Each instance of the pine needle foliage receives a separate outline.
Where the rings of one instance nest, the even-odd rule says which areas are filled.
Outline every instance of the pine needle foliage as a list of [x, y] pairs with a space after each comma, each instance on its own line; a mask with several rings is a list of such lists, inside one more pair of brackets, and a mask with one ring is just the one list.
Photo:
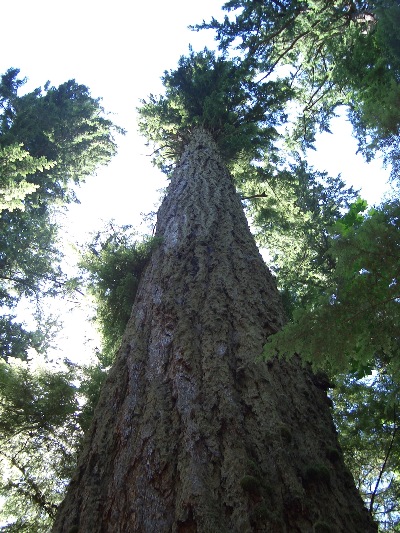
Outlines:
[[75, 376], [71, 372], [47, 370], [43, 368], [32, 370], [27, 364], [8, 364], [0, 360], [0, 495], [6, 499], [0, 511], [0, 520], [9, 524], [1, 527], [1, 531], [10, 532], [16, 531], [45, 532], [49, 530], [57, 508], [63, 496], [65, 487], [71, 475], [75, 460], [76, 447], [83, 435], [78, 422], [78, 401], [76, 388], [72, 382]]
[[277, 277], [278, 285], [285, 300], [288, 319], [292, 317], [293, 308], [302, 307], [323, 292], [335, 267], [335, 260], [328, 252], [330, 246], [329, 227], [335, 224], [349, 207], [357, 198], [357, 192], [351, 187], [346, 187], [340, 176], [333, 178], [322, 172], [316, 171], [297, 153], [288, 155], [288, 159], [281, 158], [266, 162], [258, 169], [257, 178], [242, 184], [242, 193], [252, 200], [246, 202], [246, 210], [252, 221], [256, 240], [269, 254], [269, 265]]
[[37, 161], [37, 172], [29, 172], [26, 177], [27, 183], [37, 186], [34, 193], [28, 196], [29, 204], [36, 207], [60, 202], [64, 203], [75, 200], [72, 184], [82, 183], [88, 176], [93, 175], [97, 168], [108, 163], [116, 152], [115, 134], [124, 132], [110, 121], [106, 116], [99, 99], [93, 98], [86, 86], [79, 84], [74, 80], [70, 80], [57, 87], [51, 87], [48, 82], [44, 88], [38, 88], [21, 96], [17, 93], [27, 80], [18, 78], [19, 69], [10, 69], [1, 77], [0, 88], [0, 148], [7, 149], [22, 145], [24, 151], [28, 152], [32, 162]]
[[222, 155], [229, 166], [238, 159], [243, 159], [247, 162], [261, 160], [264, 153], [272, 148], [272, 141], [277, 138], [276, 126], [284, 120], [283, 105], [291, 96], [291, 92], [285, 82], [254, 83], [254, 71], [236, 60], [228, 60], [223, 57], [217, 57], [215, 53], [206, 49], [199, 53], [191, 51], [187, 57], [181, 56], [176, 70], [165, 73], [162, 79], [165, 89], [165, 95], [157, 97], [151, 94], [148, 100], [143, 100], [139, 110], [139, 130], [154, 148], [154, 162], [168, 173], [176, 162], [195, 127], [201, 127], [211, 133], [219, 148]]
[[95, 319], [102, 338], [102, 361], [111, 363], [119, 346], [129, 318], [142, 272], [148, 261], [152, 250], [158, 241], [154, 238], [149, 238], [139, 241], [136, 234], [129, 225], [119, 227], [111, 221], [104, 230], [97, 232], [82, 254], [80, 265], [88, 291], [94, 299], [95, 311]]
[[372, 368], [376, 357], [383, 362], [391, 362], [393, 377], [400, 381], [399, 351], [400, 299], [398, 280], [400, 236], [399, 227], [400, 213], [399, 202], [396, 200], [383, 205], [380, 209], [371, 209], [365, 217], [355, 216], [355, 211], [361, 208], [356, 204], [332, 229], [330, 255], [336, 263], [336, 268], [322, 296], [308, 307], [295, 311], [293, 321], [283, 331], [272, 337], [266, 348], [266, 355], [277, 352], [290, 354], [295, 350], [306, 358], [334, 372], [359, 370], [363, 368]]
[[[0, 321], [1, 358], [14, 357], [26, 359], [29, 349], [45, 350], [48, 328], [43, 326], [41, 302], [47, 296], [71, 294], [76, 288], [76, 281], [63, 274], [61, 267], [62, 254], [58, 240], [58, 228], [54, 217], [60, 208], [76, 199], [74, 186], [82, 182], [101, 165], [108, 163], [117, 150], [114, 135], [123, 132], [108, 119], [98, 99], [92, 97], [87, 87], [71, 80], [56, 87], [50, 87], [49, 83], [23, 95], [19, 94], [26, 80], [19, 78], [19, 69], [12, 68], [0, 77], [0, 303], [2, 310]], [[15, 317], [15, 308], [22, 300], [30, 302], [33, 316], [38, 324], [37, 330], [29, 332]]]
[[230, 0], [222, 8], [228, 13], [221, 22], [213, 18], [211, 22], [198, 25], [195, 29], [214, 28], [222, 50], [237, 54], [251, 64], [260, 75], [261, 79], [287, 77], [296, 103], [291, 109], [297, 116], [292, 127], [292, 138], [300, 142], [303, 147], [313, 147], [316, 128], [329, 132], [329, 123], [337, 106], [346, 105], [363, 153], [371, 159], [378, 148], [386, 151], [388, 161], [394, 165], [394, 178], [398, 170], [399, 97], [400, 63], [398, 29], [400, 21], [400, 7], [397, 0], [376, 0], [371, 2], [334, 0], [278, 1]]
[[400, 521], [400, 422], [398, 402], [400, 392], [397, 378], [393, 379], [390, 365], [376, 361], [374, 373], [367, 378], [362, 378], [360, 373], [340, 376], [336, 377], [336, 387], [332, 394], [335, 407], [334, 413], [335, 421], [338, 427], [341, 445], [345, 458], [367, 507], [378, 521], [383, 532], [399, 531]]

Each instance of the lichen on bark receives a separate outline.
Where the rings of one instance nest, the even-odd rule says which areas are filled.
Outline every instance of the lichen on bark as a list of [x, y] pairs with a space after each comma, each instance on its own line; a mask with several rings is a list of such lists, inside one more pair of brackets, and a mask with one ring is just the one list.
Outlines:
[[[328, 524], [332, 532], [368, 533], [376, 530], [343, 463], [325, 392], [316, 386], [308, 369], [302, 366], [298, 357], [289, 362], [275, 360], [268, 363], [256, 362], [268, 336], [281, 328], [284, 321], [283, 309], [274, 280], [259, 254], [231, 178], [209, 133], [196, 129], [174, 172], [165, 198], [158, 213], [157, 231], [160, 241], [143, 276], [120, 351], [103, 389], [78, 467], [54, 526], [53, 533], [67, 532], [74, 526], [82, 533], [178, 533], [311, 532], [318, 523]], [[332, 462], [332, 449], [339, 450]]]

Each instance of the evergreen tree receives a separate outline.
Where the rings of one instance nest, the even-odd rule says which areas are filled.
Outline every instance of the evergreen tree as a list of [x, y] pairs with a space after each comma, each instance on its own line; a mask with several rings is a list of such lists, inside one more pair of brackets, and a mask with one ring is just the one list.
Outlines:
[[[47, 296], [65, 295], [76, 289], [76, 280], [70, 280], [61, 270], [62, 257], [55, 218], [61, 207], [76, 199], [74, 187], [110, 160], [116, 150], [114, 134], [122, 131], [105, 117], [99, 100], [91, 97], [88, 88], [71, 80], [56, 88], [48, 85], [21, 96], [17, 94], [25, 81], [18, 79], [18, 69], [10, 69], [1, 77], [0, 90], [0, 301], [1, 309], [0, 328], [0, 493], [6, 500], [1, 517], [8, 524], [1, 529], [5, 531], [48, 531], [75, 460], [75, 455], [95, 397], [82, 374], [72, 367], [54, 372], [41, 368], [33, 370], [27, 363], [34, 353], [45, 354], [48, 346], [50, 323], [43, 303]], [[19, 322], [17, 304], [33, 304], [33, 314], [37, 324], [36, 331]], [[83, 410], [79, 405], [86, 397], [88, 406]], [[83, 384], [77, 387], [78, 377]]]
[[101, 359], [107, 367], [112, 363], [116, 352], [120, 346], [123, 334], [130, 316], [138, 285], [142, 272], [148, 261], [151, 251], [157, 242], [154, 238], [147, 238], [139, 242], [136, 235], [131, 226], [118, 226], [111, 220], [103, 230], [96, 233], [81, 255], [80, 266], [88, 293], [93, 297], [95, 308], [94, 318], [102, 339]]
[[294, 138], [300, 140], [306, 146], [312, 145], [316, 126], [329, 132], [329, 121], [338, 105], [347, 105], [362, 151], [371, 158], [377, 148], [385, 149], [388, 161], [392, 162], [394, 175], [398, 173], [399, 93], [399, 74], [400, 64], [398, 26], [400, 18], [400, 7], [397, 0], [377, 0], [370, 2], [333, 0], [279, 1], [229, 0], [223, 7], [228, 13], [222, 22], [213, 19], [210, 23], [204, 23], [196, 28], [214, 28], [222, 49], [235, 48], [240, 50], [240, 57], [258, 71], [261, 79], [286, 77], [290, 84], [297, 106], [292, 106], [291, 112], [297, 114], [292, 133]]
[[398, 406], [399, 387], [398, 380], [393, 378], [390, 367], [377, 361], [374, 375], [362, 380], [359, 375], [346, 375], [336, 378], [336, 388], [333, 394], [335, 408], [334, 415], [346, 461], [351, 468], [357, 486], [368, 508], [379, 524], [382, 531], [398, 531], [399, 525], [400, 480], [399, 475], [400, 456], [399, 437], [400, 424]]
[[15, 307], [23, 297], [38, 302], [43, 296], [74, 290], [75, 283], [64, 276], [60, 268], [61, 256], [55, 219], [57, 209], [75, 199], [74, 184], [78, 184], [95, 172], [96, 168], [107, 163], [116, 152], [116, 146], [113, 135], [121, 130], [105, 117], [99, 100], [91, 97], [88, 88], [71, 80], [56, 88], [46, 84], [45, 89], [38, 89], [19, 97], [18, 92], [26, 80], [18, 79], [18, 69], [9, 69], [0, 79], [0, 161], [1, 167], [0, 186], [1, 211], [0, 216], [0, 303], [2, 307], [2, 315], [0, 319], [1, 357], [7, 360], [9, 356], [25, 359], [30, 348], [38, 350], [46, 348], [43, 344], [45, 328], [40, 326], [41, 308], [36, 315], [40, 325], [37, 332], [27, 332], [24, 327], [15, 320]]
[[[236, 191], [224, 161], [233, 157], [250, 167], [257, 153], [271, 142], [259, 133], [273, 128], [263, 113], [253, 118], [247, 129], [246, 115], [252, 111], [250, 91], [232, 109], [223, 89], [225, 84], [234, 95], [241, 94], [242, 76], [235, 76], [236, 66], [205, 53], [182, 60], [176, 72], [166, 76], [167, 95], [144, 104], [142, 128], [149, 116], [149, 135], [175, 166], [168, 191], [158, 214], [156, 235], [160, 239], [143, 274], [118, 356], [104, 385], [82, 456], [54, 525], [53, 532], [82, 531], [180, 532], [267, 531], [376, 531], [342, 461], [323, 383], [294, 357], [290, 362], [255, 362], [268, 336], [283, 327], [284, 311], [274, 280], [263, 262], [252, 237]], [[214, 120], [200, 114], [210, 106], [224, 118], [215, 130]], [[200, 95], [196, 106], [190, 107], [193, 94]], [[228, 76], [215, 76], [222, 66]]]

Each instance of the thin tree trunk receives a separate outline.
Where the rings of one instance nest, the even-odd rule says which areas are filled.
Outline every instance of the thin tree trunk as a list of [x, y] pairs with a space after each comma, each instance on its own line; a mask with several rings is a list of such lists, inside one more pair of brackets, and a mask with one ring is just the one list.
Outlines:
[[232, 181], [209, 135], [200, 129], [195, 131], [172, 178], [167, 195], [158, 213], [157, 234], [161, 239], [143, 276], [121, 349], [103, 390], [79, 465], [53, 529], [54, 533], [142, 533], [351, 532], [368, 533], [376, 530], [343, 463], [325, 392], [295, 357], [292, 362], [256, 362], [268, 335], [278, 330], [284, 322], [282, 306], [275, 284], [256, 247]]

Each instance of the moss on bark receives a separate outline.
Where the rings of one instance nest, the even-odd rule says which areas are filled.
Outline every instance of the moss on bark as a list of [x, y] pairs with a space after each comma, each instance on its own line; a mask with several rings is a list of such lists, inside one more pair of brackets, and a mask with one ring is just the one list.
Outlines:
[[[79, 465], [53, 529], [54, 533], [67, 532], [72, 525], [79, 524], [80, 533], [173, 533], [291, 532], [311, 532], [316, 524], [329, 524], [333, 531], [368, 533], [376, 530], [353, 484], [348, 484], [348, 475], [341, 457], [330, 460], [330, 449], [338, 450], [336, 433], [326, 401], [326, 392], [314, 384], [310, 373], [295, 356], [291, 362], [275, 361], [265, 364], [256, 362], [268, 335], [278, 330], [284, 322], [282, 305], [275, 284], [256, 247], [231, 179], [210, 136], [202, 130], [196, 130], [173, 175], [168, 193], [158, 213], [157, 234], [161, 239], [144, 274], [120, 351], [103, 390]], [[311, 465], [317, 465], [325, 480], [307, 477]]]

